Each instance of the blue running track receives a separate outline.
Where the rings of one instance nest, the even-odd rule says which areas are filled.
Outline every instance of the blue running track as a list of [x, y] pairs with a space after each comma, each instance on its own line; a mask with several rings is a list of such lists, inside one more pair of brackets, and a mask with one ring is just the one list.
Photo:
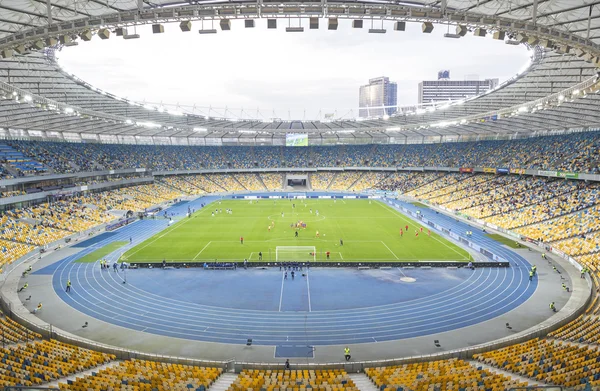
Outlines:
[[[510, 261], [510, 268], [452, 269], [402, 269], [359, 271], [352, 269], [311, 269], [304, 278], [299, 272], [294, 280], [283, 280], [283, 272], [275, 268], [266, 270], [206, 271], [198, 269], [161, 270], [151, 269], [127, 271], [127, 283], [123, 284], [124, 272], [101, 271], [97, 263], [74, 263], [77, 259], [113, 241], [133, 239], [135, 245], [165, 228], [166, 220], [143, 220], [116, 231], [114, 235], [91, 245], [78, 253], [40, 270], [36, 274], [51, 274], [54, 290], [64, 302], [89, 316], [131, 329], [160, 335], [211, 342], [245, 344], [248, 337], [259, 345], [323, 345], [388, 341], [434, 334], [476, 324], [496, 317], [513, 309], [526, 301], [535, 291], [538, 281], [528, 282], [529, 262], [476, 229], [470, 239]], [[447, 216], [423, 208], [424, 217], [456, 232], [463, 232], [469, 229], [467, 225]], [[201, 202], [211, 202], [217, 197], [203, 197], [191, 202], [173, 206], [169, 210], [182, 218], [189, 206], [198, 210]], [[414, 283], [402, 283], [398, 280], [404, 276], [416, 278]], [[69, 295], [64, 290], [68, 278], [74, 287]], [[419, 209], [409, 203], [401, 203], [404, 207], [414, 210]], [[108, 259], [116, 260], [120, 254], [111, 254]]]

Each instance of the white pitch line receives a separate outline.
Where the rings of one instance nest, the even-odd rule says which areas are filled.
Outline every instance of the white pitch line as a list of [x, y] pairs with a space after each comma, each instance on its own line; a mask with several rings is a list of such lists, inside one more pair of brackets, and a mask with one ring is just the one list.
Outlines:
[[309, 273], [307, 269], [306, 274], [307, 287], [308, 295], [308, 309], [310, 313], [312, 311], [311, 306], [310, 290], [309, 277]]
[[[450, 249], [460, 255], [461, 255], [462, 259], [467, 260], [469, 259], [463, 254], [459, 252], [459, 251], [445, 243], [434, 237], [430, 237], [433, 239], [437, 241]], [[411, 219], [411, 218], [402, 214], [392, 207], [389, 207], [394, 213], [401, 217], [405, 220], [407, 219]], [[380, 202], [377, 203], [381, 206], [384, 207]], [[416, 223], [420, 225], [418, 222]]]
[[196, 259], [212, 242], [213, 241], [209, 241], [196, 255], [192, 260], [192, 261]]
[[286, 272], [282, 273], [282, 280], [281, 287], [280, 298], [279, 307], [278, 311], [281, 312], [282, 302], [283, 297], [284, 279], [285, 273]]
[[341, 260], [343, 260], [343, 257], [341, 252], [339, 252], [339, 257], [340, 255]]
[[392, 254], [396, 259], [396, 260], [400, 260], [399, 259], [396, 255], [385, 243], [386, 242], [381, 241], [381, 242]]
[[[172, 226], [167, 226], [164, 233], [135, 251], [128, 256], [128, 258], [129, 258], [138, 252], [142, 250], [150, 245], [159, 239], [160, 239], [166, 235], [174, 231], [178, 228], [182, 226], [191, 220], [191, 219], [188, 218], [187, 220], [180, 224], [177, 224], [171, 227]], [[181, 220], [180, 219], [177, 223], [181, 222]], [[146, 240], [152, 239], [151, 238], [151, 237], [147, 239]]]

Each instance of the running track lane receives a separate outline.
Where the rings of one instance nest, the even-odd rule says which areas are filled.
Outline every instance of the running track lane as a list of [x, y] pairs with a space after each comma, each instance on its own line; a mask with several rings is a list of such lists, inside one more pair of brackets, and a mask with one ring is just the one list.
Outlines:
[[[478, 269], [466, 280], [449, 290], [408, 302], [340, 311], [282, 312], [232, 309], [184, 302], [159, 296], [131, 284], [122, 284], [122, 273], [103, 271], [94, 263], [73, 263], [73, 256], [60, 262], [53, 275], [53, 286], [58, 295], [68, 304], [87, 315], [127, 328], [167, 336], [213, 342], [245, 344], [246, 338], [252, 337], [255, 344], [268, 345], [286, 344], [321, 345], [348, 343], [361, 343], [392, 340], [428, 335], [476, 324], [508, 312], [526, 301], [536, 289], [537, 281], [529, 282], [527, 272], [529, 265], [523, 258], [478, 232], [474, 232], [471, 240], [492, 250], [511, 261], [512, 268]], [[464, 223], [458, 223], [451, 217], [424, 212], [426, 217], [445, 227], [449, 227], [459, 233], [467, 227]], [[141, 234], [134, 226], [108, 241], [118, 240], [137, 231], [139, 236], [150, 236], [155, 230]], [[63, 289], [69, 277], [77, 288], [67, 295]], [[99, 242], [94, 249], [107, 244]]]

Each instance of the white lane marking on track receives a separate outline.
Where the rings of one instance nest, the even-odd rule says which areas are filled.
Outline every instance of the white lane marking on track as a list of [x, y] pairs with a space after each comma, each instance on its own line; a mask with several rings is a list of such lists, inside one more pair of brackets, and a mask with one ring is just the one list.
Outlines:
[[282, 281], [281, 285], [280, 298], [278, 311], [281, 312], [282, 303], [283, 295], [284, 284], [285, 278], [285, 273], [287, 272], [283, 272], [282, 275]]
[[[176, 328], [174, 329], [178, 329], [181, 327], [170, 327], [167, 325], [163, 325], [167, 328], [172, 328], [170, 329]], [[503, 280], [503, 282], [506, 277], [506, 270], [504, 270], [505, 274], [505, 275]], [[216, 334], [223, 334], [228, 335], [230, 334], [220, 333], [216, 332]], [[498, 275], [497, 274], [494, 280], [495, 281], [498, 277]], [[460, 322], [456, 322], [453, 324], [460, 324]], [[129, 316], [125, 315], [124, 315], [126, 319]], [[328, 336], [330, 337], [326, 337], [330, 339], [332, 337]], [[103, 277], [104, 273], [103, 275], [101, 271], [101, 274]], [[413, 329], [416, 328], [416, 327], [417, 326], [413, 327]], [[95, 290], [96, 289], [92, 287], [92, 289], [93, 289]], [[87, 268], [88, 264], [87, 266], [86, 264], [86, 270]], [[489, 277], [489, 272], [488, 274], [488, 279]], [[505, 291], [503, 290], [501, 293], [502, 293]], [[103, 297], [105, 295], [103, 295], [100, 293]], [[487, 302], [491, 301], [489, 300], [487, 301], [485, 302]], [[221, 341], [222, 339], [224, 337], [221, 337]], [[376, 327], [374, 328], [378, 328], [380, 327]], [[519, 296], [520, 297], [523, 293]], [[514, 279], [514, 274], [513, 277]], [[87, 280], [87, 275], [86, 278]], [[188, 332], [189, 334], [189, 329]], [[354, 332], [356, 331], [355, 329]], [[80, 264], [79, 266], [81, 266]], [[95, 274], [94, 272], [93, 274]], [[119, 316], [121, 316], [120, 314]], [[160, 331], [159, 329], [158, 331]], [[175, 333], [177, 333], [176, 331]], [[487, 278], [486, 279], [487, 281]], [[506, 288], [505, 289], [506, 291]]]
[[397, 260], [399, 260], [398, 256], [384, 243], [386, 242], [380, 241], [392, 254], [396, 259]]
[[310, 286], [309, 281], [309, 272], [307, 269], [306, 274], [307, 287], [308, 297], [308, 311], [311, 312], [312, 312], [311, 305]]
[[[155, 297], [160, 301], [154, 304], [155, 308], [167, 308], [170, 310], [179, 307], [185, 312], [189, 312], [194, 313], [193, 309], [189, 311], [190, 305], [183, 305], [179, 302], [175, 301], [167, 305], [162, 305], [170, 300], [129, 284], [126, 286], [116, 285], [121, 289], [129, 290], [133, 294], [132, 297], [136, 296], [141, 297], [143, 302], [153, 303], [153, 301], [148, 301], [148, 297]], [[225, 313], [227, 318], [229, 312], [220, 307], [204, 305], [195, 305], [204, 311], [204, 313], [209, 312], [220, 314]], [[399, 303], [368, 307], [359, 309], [358, 313], [377, 311], [381, 308], [390, 308], [398, 305]], [[430, 296], [428, 299], [419, 303], [420, 309], [424, 308], [423, 303], [429, 302], [434, 300], [433, 297], [442, 296], [442, 294], [445, 298], [452, 289]], [[253, 314], [260, 313], [272, 315], [272, 311], [248, 310], [243, 310], [242, 313], [251, 313]], [[403, 302], [401, 307], [405, 309], [410, 308], [416, 305], [407, 302]], [[353, 316], [349, 314], [353, 311], [343, 310], [346, 319]], [[469, 281], [475, 274], [474, 274], [455, 288], [460, 286], [464, 283]], [[327, 311], [330, 312], [340, 312], [341, 310]], [[476, 280], [469, 284], [469, 286], [478, 281]], [[114, 279], [111, 274], [111, 278], [114, 282]], [[488, 279], [490, 274], [488, 270]], [[460, 289], [458, 292], [462, 291], [464, 289]], [[141, 294], [136, 292], [137, 291], [141, 292]], [[429, 308], [429, 305], [424, 306]], [[240, 312], [240, 310], [235, 311]]]
[[[379, 326], [375, 326], [367, 327], [366, 330], [384, 328], [387, 326], [380, 326], [383, 324], [396, 322], [393, 320], [380, 321], [382, 320], [380, 319], [397, 318], [402, 315], [395, 315], [391, 317], [389, 316], [377, 317]], [[141, 304], [133, 303], [134, 308], [138, 309], [149, 308], [153, 308], [155, 312], [160, 305], [156, 304], [153, 305], [144, 298], [141, 300]], [[169, 322], [167, 319], [167, 324], [163, 324], [164, 327], [168, 329], [185, 329], [187, 328], [178, 327], [181, 323], [180, 317], [174, 316], [165, 315], [164, 317], [168, 318], [175, 319], [175, 320], [171, 322], [175, 326], [169, 326], [168, 323]], [[260, 324], [272, 324], [274, 320], [267, 320], [263, 322], [252, 322], [250, 326], [261, 327]], [[489, 278], [491, 274], [488, 269], [488, 273], [486, 279], [478, 284], [475, 288], [476, 289], [482, 286], [488, 286], [493, 284], [485, 284]], [[92, 285], [91, 288], [102, 296], [106, 297], [110, 302], [112, 296], [116, 295], [112, 292], [109, 293], [111, 297], [104, 295], [100, 292], [96, 290]], [[224, 330], [237, 331], [243, 332], [247, 329], [234, 328], [222, 327], [220, 328]], [[330, 322], [319, 322], [323, 324], [326, 324], [325, 328], [329, 327], [330, 328], [339, 328], [340, 326], [339, 324], [329, 325]], [[424, 307], [429, 307], [434, 306], [443, 305], [444, 301], [448, 301], [449, 299], [443, 300]], [[429, 314], [425, 314], [421, 317], [417, 316], [417, 320], [419, 318], [425, 319], [431, 316]], [[187, 325], [194, 326], [193, 318], [196, 316], [195, 313], [191, 317], [192, 323], [188, 322]], [[459, 297], [467, 295], [471, 296], [470, 290], [463, 294], [459, 295]], [[125, 286], [118, 285], [116, 290], [120, 290]], [[207, 316], [203, 316], [201, 320], [205, 321], [207, 320]], [[497, 273], [492, 283], [498, 279], [498, 275]], [[101, 277], [104, 279], [104, 273], [100, 272]], [[470, 285], [474, 284], [479, 280], [474, 280]], [[126, 315], [118, 314], [127, 318], [130, 316]], [[453, 311], [460, 307], [454, 306]], [[358, 329], [354, 328], [352, 331], [361, 330], [363, 329]], [[496, 287], [491, 293], [493, 293], [499, 287]], [[352, 326], [355, 324], [351, 321], [350, 325]], [[212, 332], [219, 334], [224, 334], [226, 333]], [[224, 319], [216, 319], [222, 322]], [[293, 327], [290, 329], [290, 327], [287, 327], [287, 330], [293, 329]], [[506, 278], [506, 272], [504, 269], [505, 274], [504, 279]], [[456, 300], [456, 297], [450, 299], [452, 300]], [[488, 302], [491, 300], [487, 300], [483, 304]], [[408, 319], [404, 315], [404, 320]], [[444, 310], [443, 312], [448, 312], [448, 310]], [[407, 322], [413, 324], [416, 322]], [[284, 329], [280, 332], [286, 332]], [[95, 280], [95, 274], [93, 271], [94, 278]], [[250, 323], [248, 322], [240, 322], [243, 323]], [[483, 296], [490, 296], [487, 294]], [[113, 311], [107, 310], [111, 313]], [[86, 271], [88, 266], [86, 265]], [[424, 308], [422, 305], [420, 308]], [[442, 317], [448, 317], [447, 315]], [[450, 316], [453, 314], [451, 312]], [[109, 273], [111, 276], [113, 275]], [[463, 290], [465, 289], [461, 289], [461, 291]], [[212, 319], [208, 319], [209, 321]], [[87, 280], [87, 274], [86, 277]], [[91, 296], [94, 297], [96, 296]], [[314, 331], [317, 332], [319, 331]]]

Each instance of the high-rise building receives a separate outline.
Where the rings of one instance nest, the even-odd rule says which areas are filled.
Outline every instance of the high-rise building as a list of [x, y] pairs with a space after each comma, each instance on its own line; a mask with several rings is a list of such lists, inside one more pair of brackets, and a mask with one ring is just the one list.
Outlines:
[[374, 78], [369, 80], [369, 84], [361, 86], [359, 92], [359, 117], [365, 118], [370, 117], [382, 117], [385, 115], [393, 115], [397, 110], [397, 84], [394, 82], [390, 82], [388, 77], [382, 77]]
[[438, 74], [438, 80], [426, 81], [419, 82], [419, 89], [418, 104], [426, 103], [465, 99], [479, 95], [497, 87], [499, 82], [498, 78], [492, 79], [478, 80], [478, 75], [468, 75], [465, 80], [461, 81], [454, 80], [450, 80], [450, 76], [449, 71], [440, 71]]

